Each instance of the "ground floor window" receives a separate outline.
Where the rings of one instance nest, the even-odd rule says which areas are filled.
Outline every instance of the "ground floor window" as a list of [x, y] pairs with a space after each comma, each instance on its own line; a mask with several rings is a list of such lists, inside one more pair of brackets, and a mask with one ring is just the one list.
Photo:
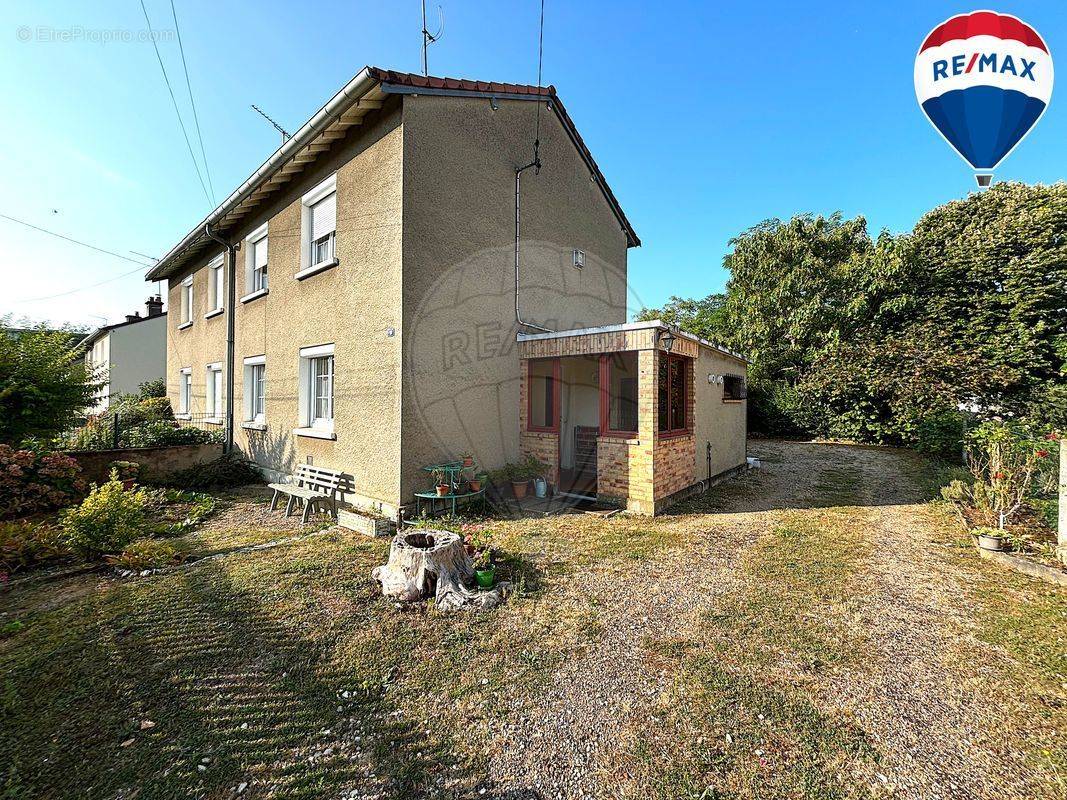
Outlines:
[[261, 423], [265, 422], [265, 356], [252, 356], [244, 359], [244, 391], [245, 421], [250, 422]]
[[206, 412], [209, 418], [220, 419], [224, 413], [223, 372], [221, 363], [208, 365], [206, 387]]
[[536, 431], [559, 431], [560, 373], [560, 363], [558, 359], [538, 359], [528, 361], [528, 429]]
[[332, 433], [334, 428], [334, 385], [335, 381], [334, 360], [334, 344], [329, 344], [303, 348], [300, 352], [300, 394], [299, 401], [301, 424], [304, 428], [314, 429], [323, 432]]
[[192, 377], [190, 368], [185, 368], [180, 371], [179, 394], [179, 412], [183, 414], [189, 414], [191, 406], [191, 397]]
[[601, 376], [601, 424], [602, 432], [610, 434], [636, 436], [638, 429], [638, 353], [632, 351], [609, 354], [602, 357]]
[[688, 395], [688, 359], [661, 352], [658, 373], [658, 432], [663, 433], [677, 433], [688, 429], [687, 409]]
[[723, 401], [741, 401], [747, 397], [747, 389], [745, 377], [738, 375], [723, 375]]

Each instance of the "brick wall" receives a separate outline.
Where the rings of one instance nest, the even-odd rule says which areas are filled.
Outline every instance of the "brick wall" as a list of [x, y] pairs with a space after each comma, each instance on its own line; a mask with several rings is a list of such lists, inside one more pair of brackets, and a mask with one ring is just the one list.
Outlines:
[[528, 375], [527, 362], [522, 360], [520, 374], [520, 449], [523, 456], [531, 456], [548, 465], [549, 469], [545, 477], [550, 484], [558, 484], [559, 444], [559, 433], [527, 431], [528, 393]]

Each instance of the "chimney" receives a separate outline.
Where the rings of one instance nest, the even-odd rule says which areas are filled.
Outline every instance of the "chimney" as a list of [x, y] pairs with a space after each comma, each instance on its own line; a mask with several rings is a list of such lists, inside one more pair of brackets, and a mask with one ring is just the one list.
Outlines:
[[128, 323], [137, 321], [141, 319], [139, 312], [135, 312], [134, 314], [126, 314], [126, 322]]
[[162, 313], [163, 303], [159, 295], [149, 297], [146, 301], [147, 315], [149, 318], [161, 315]]

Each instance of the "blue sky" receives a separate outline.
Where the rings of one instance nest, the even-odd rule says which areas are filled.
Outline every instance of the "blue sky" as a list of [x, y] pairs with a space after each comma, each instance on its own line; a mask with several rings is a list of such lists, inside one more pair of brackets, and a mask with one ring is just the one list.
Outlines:
[[[902, 0], [859, 11], [857, 3], [546, 2], [544, 83], [554, 83], [644, 243], [629, 254], [632, 296], [655, 306], [671, 295], [696, 296], [723, 288], [727, 275], [720, 265], [731, 237], [766, 218], [802, 212], [864, 214], [872, 229], [908, 230], [925, 210], [973, 191], [973, 174], [930, 127], [916, 104], [911, 76], [916, 49], [927, 32], [944, 18], [976, 7], [953, 2]], [[208, 211], [150, 42], [135, 40], [145, 25], [139, 0], [107, 0], [6, 3], [0, 9], [0, 89], [6, 120], [0, 132], [0, 212], [117, 252], [161, 255]], [[278, 135], [248, 108], [254, 102], [292, 131], [366, 63], [416, 72], [420, 69], [419, 2], [175, 2], [215, 194], [221, 200], [278, 146]], [[94, 325], [140, 307], [151, 288], [137, 274], [68, 295], [35, 300], [119, 276], [136, 265], [68, 244], [0, 219], [0, 314]], [[446, 32], [429, 54], [432, 74], [532, 83], [536, 80], [537, 1], [443, 0]], [[1061, 181], [1067, 172], [1067, 103], [1054, 93], [1049, 110], [1027, 140], [999, 167], [998, 178], [1035, 182]], [[999, 3], [995, 10], [1020, 16], [1043, 35], [1054, 57], [1067, 50], [1067, 18], [1059, 1]], [[159, 46], [199, 156], [176, 39]], [[154, 29], [173, 31], [169, 0], [145, 0]], [[135, 41], [98, 41], [113, 30], [131, 31]], [[77, 40], [46, 42], [48, 29]]]

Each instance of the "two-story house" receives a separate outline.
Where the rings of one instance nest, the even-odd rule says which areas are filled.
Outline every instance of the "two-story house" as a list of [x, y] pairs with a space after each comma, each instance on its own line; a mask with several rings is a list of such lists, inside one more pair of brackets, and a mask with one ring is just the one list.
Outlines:
[[150, 271], [147, 279], [169, 282], [167, 388], [177, 413], [205, 415], [232, 430], [235, 446], [269, 470], [282, 474], [305, 462], [344, 470], [353, 477], [352, 502], [390, 513], [429, 485], [424, 467], [469, 452], [487, 469], [530, 452], [545, 461], [560, 491], [618, 502], [634, 511], [653, 513], [703, 480], [745, 464], [745, 361], [736, 354], [658, 323], [627, 323], [627, 251], [640, 241], [553, 88], [425, 77], [367, 67], [348, 83]]
[[166, 370], [167, 354], [167, 338], [166, 315], [161, 297], [153, 296], [146, 299], [146, 317], [136, 313], [127, 315], [124, 321], [98, 328], [88, 335], [81, 344], [84, 349], [87, 367], [98, 383], [90, 413], [101, 413], [109, 407], [112, 398], [122, 394], [136, 393], [142, 383], [163, 378]]

